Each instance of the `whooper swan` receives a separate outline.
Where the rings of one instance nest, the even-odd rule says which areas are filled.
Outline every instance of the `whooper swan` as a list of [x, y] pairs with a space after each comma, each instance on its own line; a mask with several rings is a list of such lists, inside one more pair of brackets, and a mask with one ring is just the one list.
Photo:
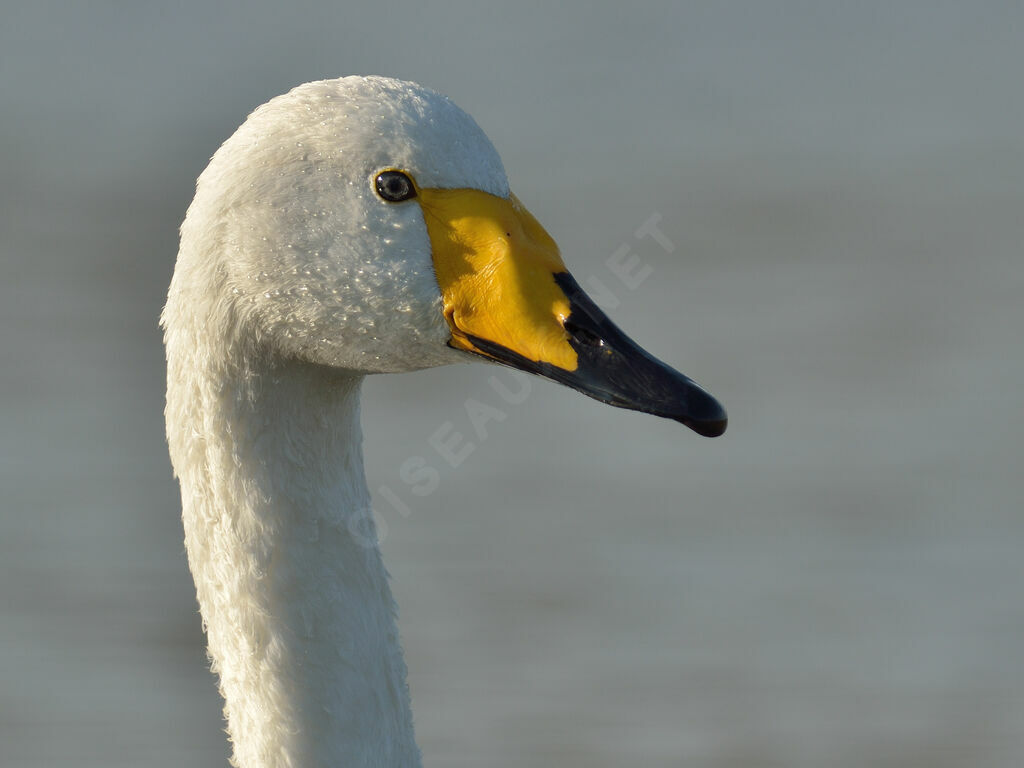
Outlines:
[[366, 541], [370, 497], [364, 480], [358, 393], [364, 376], [476, 360], [495, 361], [563, 383], [604, 402], [677, 420], [703, 435], [721, 435], [727, 421], [722, 407], [694, 382], [645, 353], [609, 321], [568, 274], [552, 238], [510, 192], [501, 160], [477, 124], [447, 98], [415, 84], [373, 76], [306, 83], [258, 108], [216, 154], [202, 175], [181, 230], [180, 251], [162, 320], [168, 364], [166, 422], [171, 458], [181, 486], [186, 549], [239, 768], [406, 768], [420, 765], [392, 596], [377, 545]]

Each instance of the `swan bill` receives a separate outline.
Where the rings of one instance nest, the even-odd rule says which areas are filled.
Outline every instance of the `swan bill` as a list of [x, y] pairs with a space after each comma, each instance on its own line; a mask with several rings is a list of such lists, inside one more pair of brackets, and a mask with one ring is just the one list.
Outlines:
[[720, 436], [725, 430], [728, 418], [722, 405], [694, 381], [653, 357], [628, 337], [591, 300], [565, 268], [554, 240], [514, 196], [506, 199], [473, 189], [423, 189], [418, 192], [433, 250], [433, 262], [441, 291], [444, 314], [451, 332], [450, 346], [559, 382], [606, 404], [674, 419], [706, 437]]

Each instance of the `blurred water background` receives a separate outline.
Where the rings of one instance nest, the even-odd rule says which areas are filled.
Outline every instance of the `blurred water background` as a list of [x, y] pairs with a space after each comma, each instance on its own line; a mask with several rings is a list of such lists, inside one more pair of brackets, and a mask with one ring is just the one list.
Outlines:
[[[502, 370], [468, 365], [367, 381], [364, 411], [368, 471], [387, 534], [383, 545], [398, 599], [420, 741], [427, 766], [696, 766], [711, 768], [1017, 768], [1024, 763], [1024, 530], [1021, 431], [1024, 414], [1024, 8], [1015, 2], [474, 4], [259, 2], [240, 3], [6, 3], [0, 33], [0, 767], [226, 766], [228, 751], [184, 555], [178, 496], [162, 438], [163, 354], [157, 319], [176, 254], [176, 231], [206, 159], [256, 105], [300, 82], [358, 72], [413, 78], [449, 94], [480, 123], [502, 153], [514, 189], [556, 238], [577, 278], [615, 294], [614, 318], [642, 344], [708, 386], [730, 409], [731, 429], [720, 441], [703, 440], [675, 424], [606, 407], [538, 379], [522, 406], [503, 405], [488, 381]], [[447, 468], [426, 441], [445, 422], [470, 437], [466, 398], [501, 406], [506, 413], [458, 470]], [[424, 500], [410, 496], [397, 475], [401, 461], [420, 454], [443, 471], [440, 490]], [[631, 291], [605, 263], [625, 243], [651, 276]], [[634, 232], [654, 215], [672, 250]], [[378, 489], [385, 485], [413, 510], [405, 517]]]

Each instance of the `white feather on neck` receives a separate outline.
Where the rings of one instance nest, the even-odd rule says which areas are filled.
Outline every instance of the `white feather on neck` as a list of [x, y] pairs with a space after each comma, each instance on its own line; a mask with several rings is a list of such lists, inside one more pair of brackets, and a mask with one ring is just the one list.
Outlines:
[[418, 766], [404, 664], [395, 621], [395, 607], [372, 527], [369, 495], [364, 479], [359, 420], [360, 377], [309, 364], [263, 360], [231, 364], [193, 349], [191, 358], [203, 357], [211, 364], [177, 379], [181, 386], [169, 392], [168, 410], [178, 421], [176, 434], [190, 438], [171, 441], [184, 493], [186, 543], [208, 637], [210, 656], [220, 681], [237, 764], [246, 768], [281, 766]]

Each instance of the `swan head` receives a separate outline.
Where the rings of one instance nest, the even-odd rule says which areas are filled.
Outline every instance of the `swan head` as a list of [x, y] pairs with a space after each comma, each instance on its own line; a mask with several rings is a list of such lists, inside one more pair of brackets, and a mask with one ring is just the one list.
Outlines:
[[693, 381], [653, 358], [624, 335], [583, 292], [569, 274], [551, 237], [510, 192], [504, 168], [494, 147], [473, 119], [447, 98], [417, 84], [380, 77], [349, 77], [304, 84], [258, 108], [217, 152], [197, 183], [197, 193], [182, 226], [181, 249], [163, 320], [169, 339], [187, 321], [225, 339], [244, 339], [250, 352], [360, 373], [398, 372], [474, 359], [503, 363], [556, 380], [604, 402], [672, 418], [706, 435], [722, 434], [726, 423], [723, 407]]

